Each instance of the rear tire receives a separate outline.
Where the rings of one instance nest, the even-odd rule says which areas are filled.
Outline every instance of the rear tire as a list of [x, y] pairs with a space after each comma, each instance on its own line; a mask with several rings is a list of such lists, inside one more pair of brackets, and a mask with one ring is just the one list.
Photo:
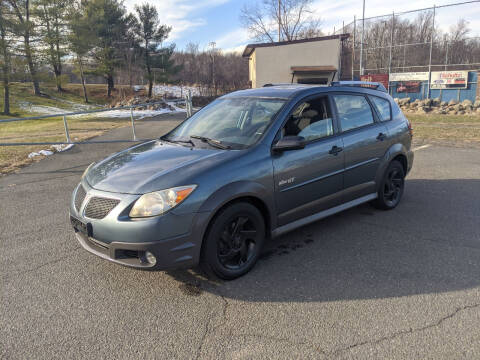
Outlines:
[[245, 274], [253, 268], [259, 256], [265, 240], [265, 222], [263, 217], [259, 210], [251, 204], [246, 202], [239, 202], [228, 206], [220, 211], [212, 221], [204, 239], [200, 263], [202, 270], [209, 276], [214, 275], [222, 279], [229, 280], [234, 279]]
[[405, 173], [402, 164], [398, 161], [394, 160], [389, 165], [386, 170], [378, 190], [378, 198], [372, 202], [373, 206], [379, 209], [386, 210], [390, 210], [395, 208], [399, 204], [404, 192], [404, 185]]

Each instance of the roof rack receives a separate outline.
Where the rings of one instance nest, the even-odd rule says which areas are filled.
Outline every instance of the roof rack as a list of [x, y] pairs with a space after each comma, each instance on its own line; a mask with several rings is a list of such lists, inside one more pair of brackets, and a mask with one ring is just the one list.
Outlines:
[[264, 87], [281, 86], [286, 86], [297, 85], [297, 86], [300, 84], [294, 83], [267, 83], [262, 86]]
[[357, 81], [333, 81], [335, 82], [331, 82], [330, 86], [345, 86], [364, 87], [373, 88], [373, 89], [387, 93], [389, 93], [388, 92], [384, 86], [384, 85], [378, 82]]

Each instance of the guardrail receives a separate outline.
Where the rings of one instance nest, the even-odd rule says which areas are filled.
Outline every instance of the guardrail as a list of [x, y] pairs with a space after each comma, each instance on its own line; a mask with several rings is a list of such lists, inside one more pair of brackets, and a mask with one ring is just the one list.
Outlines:
[[[136, 135], [135, 126], [135, 121], [133, 111], [137, 108], [143, 108], [154, 105], [165, 104], [165, 100], [161, 102], [153, 102], [120, 107], [90, 110], [47, 115], [28, 117], [20, 118], [4, 119], [0, 120], [0, 125], [3, 123], [24, 121], [31, 120], [38, 120], [50, 118], [62, 117], [63, 121], [66, 140], [65, 142], [33, 142], [11, 143], [0, 143], [0, 146], [12, 146], [35, 145], [49, 145], [72, 144], [88, 144], [111, 143], [134, 142], [153, 140], [151, 139], [138, 139]], [[127, 110], [130, 109], [130, 118], [132, 130], [132, 140], [106, 140], [78, 141], [80, 142], [71, 141], [67, 119], [68, 116], [80, 115], [97, 113], [120, 110]], [[177, 103], [185, 102], [187, 111], [187, 117], [191, 116], [192, 110], [191, 96], [189, 93], [185, 99], [175, 99], [168, 102]]]

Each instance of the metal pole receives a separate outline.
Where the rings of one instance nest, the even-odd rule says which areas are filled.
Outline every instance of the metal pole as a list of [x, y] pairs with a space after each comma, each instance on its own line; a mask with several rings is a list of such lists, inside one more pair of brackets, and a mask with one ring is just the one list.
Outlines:
[[446, 42], [446, 49], [445, 64], [445, 71], [447, 71], [448, 63], [448, 48], [449, 50], [448, 40], [444, 41]]
[[188, 90], [188, 94], [186, 96], [186, 103], [187, 117], [191, 117], [192, 115], [192, 99], [191, 90]]
[[363, 67], [363, 51], [364, 35], [365, 17], [365, 0], [363, 0], [363, 6], [362, 25], [361, 41], [360, 48], [360, 75], [362, 75], [364, 74]]
[[135, 129], [135, 127], [133, 113], [133, 108], [130, 108], [130, 112], [131, 124], [132, 128], [133, 140], [136, 141], [137, 139]]
[[435, 27], [435, 15], [436, 9], [434, 4], [433, 9], [433, 13], [432, 26], [430, 44], [429, 64], [429, 68], [428, 85], [428, 94], [427, 98], [430, 99], [431, 95], [431, 69], [433, 46], [433, 42]]
[[282, 41], [281, 40], [281, 0], [278, 0], [278, 42]]
[[63, 119], [64, 126], [66, 138], [67, 143], [71, 143], [71, 142], [69, 134], [68, 124], [67, 123], [66, 117], [64, 114]]
[[354, 17], [353, 33], [353, 37], [352, 54], [352, 82], [354, 79], [354, 71], [355, 55], [355, 51], [356, 33], [356, 14]]
[[[388, 74], [389, 76], [391, 72], [392, 60], [393, 43], [394, 39], [395, 20], [395, 15], [393, 11], [392, 16], [392, 22], [391, 35], [390, 44], [389, 63]], [[390, 91], [390, 82], [388, 79], [388, 91]]]

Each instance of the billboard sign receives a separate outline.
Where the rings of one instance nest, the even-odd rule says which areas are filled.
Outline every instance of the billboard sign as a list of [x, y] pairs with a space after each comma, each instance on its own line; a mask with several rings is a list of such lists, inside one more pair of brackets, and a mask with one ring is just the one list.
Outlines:
[[431, 81], [431, 89], [454, 89], [463, 88], [463, 89], [467, 88], [468, 78], [468, 71], [443, 71], [439, 72], [432, 72]]
[[361, 81], [373, 82], [377, 82], [383, 84], [383, 85], [387, 90], [389, 86], [389, 75], [387, 74], [371, 74], [369, 75], [361, 75], [360, 78]]
[[391, 73], [390, 76], [390, 81], [394, 82], [399, 81], [428, 81], [428, 72], [407, 72], [403, 73]]
[[398, 82], [396, 85], [396, 92], [399, 93], [419, 93], [420, 91], [420, 84], [422, 84], [418, 81], [408, 81], [404, 82]]

